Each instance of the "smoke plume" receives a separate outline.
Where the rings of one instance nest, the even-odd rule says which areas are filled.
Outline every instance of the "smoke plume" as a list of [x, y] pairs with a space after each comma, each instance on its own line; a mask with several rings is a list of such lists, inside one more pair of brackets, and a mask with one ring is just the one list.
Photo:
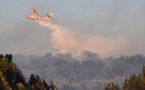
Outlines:
[[114, 37], [107, 37], [92, 35], [88, 35], [80, 32], [74, 31], [69, 28], [54, 24], [53, 23], [39, 22], [40, 25], [49, 28], [51, 31], [52, 29], [51, 38], [49, 40], [51, 43], [53, 48], [57, 50], [57, 53], [61, 53], [63, 54], [70, 53], [75, 57], [80, 55], [82, 51], [86, 50], [89, 51], [97, 53], [102, 57], [104, 57], [112, 55], [118, 55], [122, 54], [125, 50], [127, 45], [127, 40], [121, 35]]

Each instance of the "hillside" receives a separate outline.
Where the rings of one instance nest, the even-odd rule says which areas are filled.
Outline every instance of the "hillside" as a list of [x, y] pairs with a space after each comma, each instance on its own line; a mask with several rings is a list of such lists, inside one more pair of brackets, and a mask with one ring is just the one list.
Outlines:
[[60, 90], [84, 90], [82, 89], [91, 90], [104, 90], [105, 86], [110, 82], [113, 82], [119, 85], [120, 86], [122, 86], [125, 78], [130, 78], [128, 77], [133, 73], [137, 74], [142, 71], [141, 70], [142, 66], [144, 66], [145, 64], [145, 57], [141, 55], [123, 56], [121, 56], [117, 58], [112, 57], [104, 58], [100, 58], [97, 54], [89, 52], [85, 52], [83, 56], [81, 58], [77, 59], [71, 58], [73, 57], [69, 54], [61, 54], [53, 55], [50, 53], [43, 56], [36, 56], [14, 55], [14, 62], [17, 63], [18, 67], [24, 72], [24, 75], [28, 78], [33, 72], [33, 74], [37, 74], [42, 77], [44, 78], [48, 81], [53, 80], [56, 85], [59, 89]]

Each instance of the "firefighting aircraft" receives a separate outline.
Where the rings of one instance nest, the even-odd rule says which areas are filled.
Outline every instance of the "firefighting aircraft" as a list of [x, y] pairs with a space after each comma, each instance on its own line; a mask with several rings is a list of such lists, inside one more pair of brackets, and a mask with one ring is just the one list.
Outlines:
[[28, 18], [28, 19], [40, 21], [49, 22], [52, 20], [53, 13], [46, 14], [46, 17], [43, 18], [39, 16], [39, 15], [34, 8], [31, 8], [31, 10], [32, 14], [26, 17]]

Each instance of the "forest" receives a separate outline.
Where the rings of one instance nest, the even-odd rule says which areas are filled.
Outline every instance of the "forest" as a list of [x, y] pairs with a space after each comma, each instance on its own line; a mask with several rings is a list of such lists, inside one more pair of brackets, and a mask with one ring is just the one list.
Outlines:
[[53, 55], [50, 53], [46, 54], [43, 56], [29, 55], [31, 56], [21, 55], [14, 55], [8, 54], [4, 55], [0, 55], [0, 90], [58, 90], [91, 90], [144, 90], [145, 88], [145, 61], [145, 57], [141, 55], [125, 56], [121, 56], [118, 58], [111, 57], [105, 58], [100, 58], [97, 54], [89, 52], [84, 52], [82, 57], [78, 59], [76, 59], [72, 58], [70, 54], [61, 54]]

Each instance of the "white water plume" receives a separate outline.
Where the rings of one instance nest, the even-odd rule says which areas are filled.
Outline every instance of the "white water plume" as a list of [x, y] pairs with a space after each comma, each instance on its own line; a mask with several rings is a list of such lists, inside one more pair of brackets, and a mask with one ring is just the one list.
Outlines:
[[112, 55], [119, 55], [123, 53], [126, 49], [127, 44], [127, 40], [122, 36], [121, 35], [119, 36], [113, 37], [111, 38], [99, 36], [94, 35], [90, 35], [84, 34], [80, 32], [74, 31], [69, 28], [68, 28], [58, 25], [51, 23], [39, 22], [40, 25], [49, 28], [51, 31], [52, 29], [51, 38], [49, 40], [51, 43], [53, 48], [59, 51], [55, 52], [58, 53], [64, 53], [62, 54], [70, 53], [75, 57], [80, 55], [82, 51], [86, 50], [89, 51], [97, 53], [102, 57], [104, 57]]

